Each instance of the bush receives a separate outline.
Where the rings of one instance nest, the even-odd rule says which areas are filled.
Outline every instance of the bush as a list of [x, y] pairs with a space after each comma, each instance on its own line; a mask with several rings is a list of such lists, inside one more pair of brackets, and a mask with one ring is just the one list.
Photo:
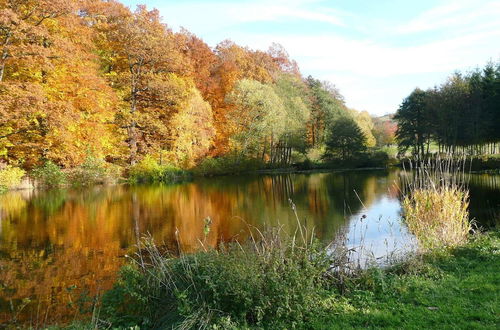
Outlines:
[[362, 167], [366, 168], [373, 167], [387, 167], [389, 162], [389, 156], [386, 152], [382, 151], [375, 151], [373, 152], [368, 152], [360, 155], [355, 159], [354, 159], [356, 166], [362, 168]]
[[120, 175], [120, 168], [114, 165], [92, 156], [88, 156], [84, 163], [68, 172], [68, 176], [69, 180], [73, 186], [79, 187], [116, 181]]
[[204, 159], [198, 166], [193, 169], [193, 171], [196, 175], [203, 176], [210, 176], [232, 174], [254, 171], [265, 168], [266, 164], [262, 160], [253, 158], [248, 159], [236, 154], [231, 154], [220, 157]]
[[47, 187], [56, 187], [64, 185], [67, 181], [66, 178], [66, 174], [62, 171], [60, 167], [51, 161], [47, 161], [43, 166], [37, 168], [32, 171], [32, 175], [37, 181], [39, 185]]
[[157, 182], [172, 183], [184, 181], [190, 179], [190, 173], [186, 171], [171, 165], [160, 165], [154, 158], [147, 156], [138, 163], [129, 169], [129, 182], [134, 183], [148, 183]]
[[284, 324], [293, 327], [304, 323], [321, 306], [321, 299], [326, 290], [325, 274], [332, 263], [325, 250], [316, 243], [298, 246], [295, 239], [283, 239], [278, 232], [264, 236], [263, 240], [257, 243], [240, 245], [232, 244], [213, 250], [173, 258], [161, 255], [151, 241], [145, 243], [150, 262], [143, 264], [138, 261], [123, 268], [119, 280], [111, 291], [105, 294], [102, 301], [102, 317], [114, 327], [127, 327], [136, 326], [148, 328], [201, 328], [211, 325], [229, 326], [236, 328], [250, 326], [269, 327], [273, 325]]
[[359, 168], [386, 168], [389, 164], [389, 158], [386, 152], [380, 151], [375, 151], [371, 152], [359, 153], [352, 155], [349, 159], [333, 158], [328, 158], [328, 160], [324, 162], [319, 162], [307, 159], [303, 162], [296, 164], [297, 169], [302, 170], [325, 169], [336, 169]]
[[6, 191], [19, 185], [20, 184], [22, 179], [25, 174], [25, 171], [19, 168], [10, 166], [3, 167], [5, 168], [0, 169], [0, 193]]

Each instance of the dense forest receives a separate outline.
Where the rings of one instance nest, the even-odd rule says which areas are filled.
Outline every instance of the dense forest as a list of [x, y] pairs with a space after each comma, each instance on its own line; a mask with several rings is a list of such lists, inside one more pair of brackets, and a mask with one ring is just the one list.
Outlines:
[[487, 64], [483, 69], [479, 69], [463, 74], [458, 72], [449, 77], [446, 82], [439, 86], [426, 90], [416, 89], [405, 99], [396, 113], [395, 118], [398, 122], [397, 137], [401, 153], [411, 148], [413, 154], [423, 157], [430, 152], [430, 144], [437, 144], [438, 151], [450, 154], [464, 154], [469, 155], [492, 154], [500, 152], [498, 143], [500, 142], [500, 62]]
[[63, 167], [79, 166], [91, 153], [94, 157], [119, 165], [134, 164], [145, 156], [180, 167], [190, 168], [204, 159], [233, 154], [272, 163], [291, 163], [293, 154], [305, 154], [308, 150], [324, 148], [329, 129], [338, 119], [347, 117], [356, 122], [363, 134], [366, 147], [376, 146], [376, 135], [380, 141], [390, 140], [393, 128], [382, 123], [376, 127], [368, 113], [348, 109], [341, 95], [334, 85], [301, 75], [297, 64], [279, 44], [273, 44], [267, 52], [249, 49], [226, 40], [211, 48], [199, 38], [186, 30], [175, 32], [163, 23], [159, 11], [140, 6], [133, 12], [118, 1], [90, 0], [0, 0], [0, 162], [32, 169], [49, 160]]

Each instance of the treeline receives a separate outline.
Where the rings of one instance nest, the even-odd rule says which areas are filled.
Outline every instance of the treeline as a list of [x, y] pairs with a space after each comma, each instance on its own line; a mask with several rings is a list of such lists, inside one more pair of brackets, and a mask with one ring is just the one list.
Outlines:
[[356, 121], [366, 138], [367, 147], [375, 145], [372, 120], [368, 114], [347, 109], [339, 92], [334, 86], [311, 77], [303, 78], [297, 65], [280, 45], [274, 43], [267, 52], [245, 48], [225, 40], [212, 49], [199, 38], [185, 30], [176, 33], [163, 24], [159, 12], [139, 5], [133, 12], [117, 1], [91, 0], [0, 0], [0, 161], [30, 169], [50, 161], [65, 167], [73, 167], [83, 163], [88, 155], [120, 165], [133, 164], [147, 155], [159, 161], [190, 168], [205, 158], [234, 154], [273, 163], [291, 163], [293, 154], [324, 146], [329, 127], [340, 117], [348, 117]]
[[483, 69], [479, 69], [463, 74], [458, 72], [454, 74], [443, 84], [427, 90], [415, 89], [402, 103], [395, 116], [398, 123], [397, 136], [400, 152], [404, 153], [410, 148], [415, 155], [424, 156], [430, 152], [432, 143], [437, 144], [438, 151], [453, 154], [479, 155], [488, 153], [493, 154], [499, 152], [500, 132], [500, 63], [489, 63]]

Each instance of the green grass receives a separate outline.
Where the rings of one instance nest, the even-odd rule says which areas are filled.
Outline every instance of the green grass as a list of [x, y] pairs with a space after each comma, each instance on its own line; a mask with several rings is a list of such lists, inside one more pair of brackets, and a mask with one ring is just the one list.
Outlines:
[[145, 241], [145, 262], [142, 258], [122, 269], [121, 275], [115, 286], [103, 296], [100, 312], [100, 317], [113, 327], [167, 328], [196, 329], [216, 326], [220, 328], [265, 327], [288, 325], [301, 325], [319, 309], [326, 292], [327, 280], [325, 274], [332, 263], [322, 246], [298, 237], [284, 239], [279, 231], [260, 236], [259, 241], [222, 246], [217, 250], [210, 249], [192, 254], [182, 254], [176, 257], [161, 253], [153, 243]]
[[113, 290], [107, 293], [93, 322], [74, 323], [68, 329], [127, 328], [138, 326], [142, 329], [159, 328], [258, 329], [380, 329], [498, 329], [500, 322], [500, 232], [474, 236], [465, 246], [431, 251], [386, 269], [376, 268], [358, 272], [340, 282], [338, 275], [322, 277], [328, 259], [314, 247], [290, 250], [292, 241], [268, 240], [261, 246], [234, 246], [218, 252], [213, 250], [171, 259], [162, 257], [153, 249], [153, 261], [141, 271], [141, 267], [129, 266], [123, 270], [121, 278]]
[[409, 329], [498, 329], [500, 325], [500, 236], [498, 232], [478, 238], [465, 246], [446, 251], [428, 253], [418, 261], [414, 260], [385, 271], [373, 270], [350, 283], [351, 289], [341, 297], [333, 295], [324, 301], [326, 307], [308, 327], [318, 329], [376, 328]]

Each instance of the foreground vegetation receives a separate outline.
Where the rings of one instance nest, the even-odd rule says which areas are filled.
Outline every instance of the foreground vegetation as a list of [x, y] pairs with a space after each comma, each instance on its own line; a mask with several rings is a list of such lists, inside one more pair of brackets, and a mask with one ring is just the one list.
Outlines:
[[458, 160], [452, 157], [442, 159], [438, 157], [417, 163], [416, 168], [409, 171], [403, 171], [403, 187], [402, 206], [405, 222], [409, 230], [417, 237], [421, 248], [430, 249], [445, 247], [455, 247], [465, 242], [473, 228], [473, 222], [469, 218], [469, 194], [465, 173], [468, 162], [464, 159]]
[[317, 319], [312, 322], [310, 328], [324, 329], [367, 328], [441, 329], [497, 329], [500, 323], [500, 306], [498, 294], [500, 290], [500, 235], [498, 231], [490, 234], [476, 236], [466, 245], [450, 249], [436, 250], [385, 270], [375, 269], [369, 270], [349, 283], [350, 287], [345, 294], [332, 296], [325, 302], [329, 308], [319, 313]]
[[69, 328], [119, 327], [162, 328], [178, 328], [185, 329], [203, 327], [222, 329], [257, 328], [307, 328], [312, 329], [379, 328], [464, 328], [497, 328], [499, 321], [498, 292], [500, 288], [500, 232], [477, 234], [465, 245], [453, 248], [435, 249], [384, 269], [377, 267], [348, 273], [341, 271], [344, 261], [327, 254], [317, 245], [300, 246], [292, 241], [284, 241], [276, 236], [269, 236], [260, 244], [224, 246], [218, 251], [211, 250], [172, 258], [160, 254], [154, 245], [146, 245], [150, 254], [147, 262], [138, 258], [122, 270], [120, 279], [112, 290], [104, 295], [98, 312], [95, 308], [92, 322], [73, 324]]

